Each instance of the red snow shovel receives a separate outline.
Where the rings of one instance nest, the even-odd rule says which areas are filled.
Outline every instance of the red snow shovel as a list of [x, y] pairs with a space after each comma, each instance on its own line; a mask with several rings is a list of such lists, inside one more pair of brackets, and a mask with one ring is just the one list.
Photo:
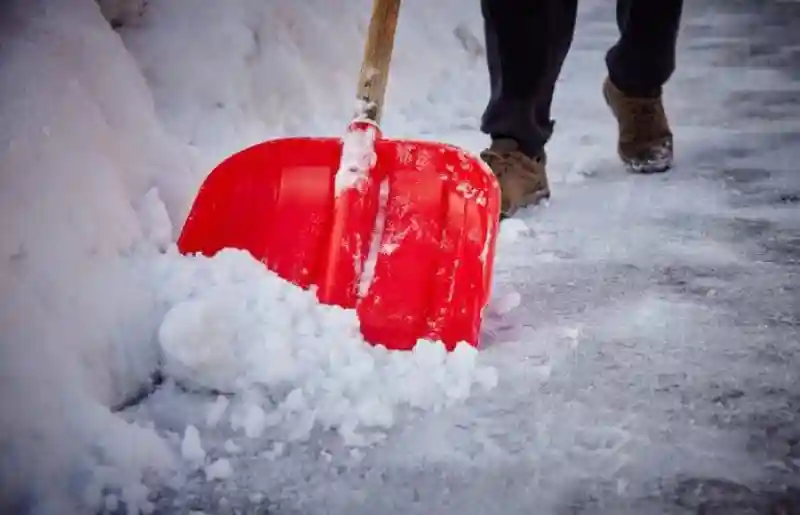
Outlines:
[[295, 137], [267, 141], [238, 152], [219, 164], [203, 182], [177, 242], [183, 254], [198, 253], [210, 256], [224, 248], [245, 249], [282, 278], [304, 288], [315, 288], [319, 302], [356, 309], [365, 341], [392, 349], [411, 349], [421, 337], [442, 341], [450, 351], [461, 341], [477, 346], [483, 309], [488, 302], [499, 219], [499, 187], [493, 174], [480, 159], [454, 146], [432, 142], [383, 138], [379, 125], [400, 4], [400, 0], [375, 0], [361, 69], [357, 96], [361, 107], [342, 138]]

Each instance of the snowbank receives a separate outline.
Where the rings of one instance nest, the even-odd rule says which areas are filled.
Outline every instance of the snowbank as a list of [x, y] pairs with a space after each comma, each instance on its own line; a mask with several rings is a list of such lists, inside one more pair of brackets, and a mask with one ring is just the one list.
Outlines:
[[[125, 20], [145, 9], [144, 17], [114, 33], [94, 0], [8, 1], [0, 30], [0, 217], [3, 221], [0, 242], [0, 324], [2, 395], [0, 480], [4, 512], [69, 513], [68, 502], [101, 500], [100, 484], [137, 485], [145, 467], [172, 468], [172, 455], [153, 431], [124, 423], [109, 411], [146, 385], [159, 363], [158, 330], [166, 308], [151, 274], [155, 255], [174, 238], [200, 179], [221, 157], [248, 144], [279, 134], [340, 132], [348, 118], [370, 3], [323, 0], [287, 3], [240, 0], [236, 2], [102, 2], [107, 17]], [[424, 97], [441, 77], [474, 60], [477, 50], [464, 23], [452, 17], [453, 11], [474, 22], [476, 11], [454, 10], [455, 1], [434, 6], [421, 3], [405, 6], [400, 26], [385, 125], [387, 131], [416, 131], [411, 114], [415, 98]], [[134, 501], [143, 492], [135, 487], [121, 494]], [[444, 28], [435, 25], [440, 18], [449, 20]]]
[[[150, 2], [143, 18], [120, 32], [127, 46], [139, 63], [154, 95], [159, 115], [168, 131], [198, 150], [207, 169], [232, 152], [267, 138], [280, 136], [340, 134], [354, 112], [357, 80], [372, 2], [368, 0], [305, 0], [298, 2], [239, 0], [226, 2], [224, 8], [215, 0], [196, 0], [187, 8], [185, 2]], [[465, 75], [469, 68], [477, 66], [484, 81], [479, 4], [466, 6], [455, 0], [403, 3], [397, 30], [382, 126], [387, 136], [420, 135], [426, 121], [440, 121], [436, 110], [452, 114], [455, 91], [440, 88], [451, 76]], [[471, 108], [468, 117], [476, 121], [480, 113]]]
[[[151, 95], [132, 58], [90, 1], [57, 2], [43, 10], [22, 2], [13, 3], [3, 36], [2, 111], [0, 167], [3, 173], [0, 208], [4, 226], [0, 249], [3, 259], [3, 330], [9, 339], [54, 348], [62, 355], [72, 355], [99, 401], [116, 403], [148, 374], [145, 353], [126, 354], [126, 347], [146, 345], [153, 330], [147, 295], [132, 260], [136, 252], [168, 242], [163, 225], [183, 218], [192, 186], [189, 154], [162, 131], [155, 115]], [[61, 356], [59, 366], [71, 364]]]
[[[171, 221], [182, 218], [191, 185], [192, 156], [160, 129], [150, 93], [135, 63], [92, 1], [22, 2], [7, 3], [1, 31], [0, 103], [0, 171], [0, 217], [3, 221], [0, 242], [0, 312], [2, 423], [0, 430], [2, 500], [20, 513], [39, 508], [38, 502], [52, 503], [69, 513], [66, 500], [83, 492], [92, 461], [120, 465], [135, 478], [143, 464], [168, 464], [169, 454], [153, 434], [122, 423], [105, 407], [119, 402], [140, 388], [154, 371], [158, 355], [154, 332], [157, 324], [152, 295], [143, 278], [138, 256], [153, 251], [171, 237]], [[97, 449], [94, 455], [87, 453], [90, 444]]]

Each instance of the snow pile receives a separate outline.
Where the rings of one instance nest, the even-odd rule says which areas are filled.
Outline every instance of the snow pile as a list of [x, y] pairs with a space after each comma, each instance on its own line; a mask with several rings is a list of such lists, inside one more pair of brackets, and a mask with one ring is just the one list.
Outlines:
[[[199, 152], [203, 169], [209, 169], [231, 153], [269, 138], [292, 136], [341, 136], [355, 113], [364, 113], [365, 104], [355, 97], [372, 0], [306, 0], [291, 2], [252, 0], [230, 0], [222, 4], [216, 0], [149, 1], [141, 20], [119, 30], [124, 43], [141, 67], [155, 99], [157, 111], [167, 131]], [[479, 4], [466, 5], [456, 0], [405, 3], [400, 12], [381, 125], [383, 133], [396, 137], [430, 134], [432, 127], [452, 118], [453, 104], [465, 104], [465, 114], [457, 114], [475, 123], [480, 115], [469, 96], [461, 96], [461, 81], [472, 84], [463, 74], [471, 67], [479, 71], [474, 80], [487, 84], [484, 63], [470, 54], [483, 38]], [[454, 76], [459, 76], [458, 91], [441, 85]]]
[[[0, 419], [0, 513], [29, 514], [84, 514], [116, 498], [133, 509], [150, 507], [148, 483], [158, 482], [158, 478], [171, 477], [178, 469], [177, 455], [151, 428], [129, 423], [110, 413], [107, 408], [87, 400], [78, 380], [66, 383], [62, 374], [56, 373], [50, 378], [38, 376], [36, 368], [25, 367], [14, 373], [42, 379], [41, 387], [21, 390], [31, 382], [12, 376], [4, 376], [3, 404]], [[37, 364], [55, 372], [49, 356], [42, 356], [45, 360]], [[69, 363], [69, 356], [63, 355], [61, 362]], [[8, 403], [6, 399], [17, 399], [16, 403]]]
[[[285, 282], [244, 251], [230, 249], [211, 257], [167, 255], [160, 269], [163, 301], [171, 306], [159, 330], [165, 372], [185, 386], [239, 394], [246, 400], [232, 416], [231, 425], [255, 439], [268, 427], [277, 429], [288, 441], [306, 441], [316, 425], [338, 431], [347, 445], [362, 445], [371, 442], [360, 430], [387, 430], [394, 424], [397, 410], [401, 407], [437, 411], [464, 400], [477, 388], [492, 389], [497, 381], [495, 369], [478, 364], [478, 350], [464, 343], [448, 354], [441, 343], [421, 340], [412, 352], [391, 352], [380, 346], [369, 345], [361, 338], [355, 311], [317, 303], [314, 293]], [[211, 417], [215, 426], [227, 406], [222, 404]]]
[[136, 63], [92, 0], [37, 2], [18, 0], [4, 3], [0, 26], [0, 224], [0, 503], [0, 513], [72, 513], [87, 496], [94, 499], [100, 475], [135, 489], [147, 468], [171, 467], [170, 448], [150, 429], [126, 423], [108, 409], [136, 393], [157, 368], [158, 348], [152, 337], [158, 318], [146, 268], [147, 256], [172, 237], [173, 222], [183, 218], [194, 184], [192, 153], [161, 130], [148, 87]]
[[136, 255], [148, 252], [172, 239], [173, 221], [183, 219], [195, 181], [191, 177], [191, 155], [161, 130], [147, 86], [135, 63], [93, 3], [73, 0], [38, 9], [25, 2], [9, 3], [6, 20], [9, 25], [1, 30], [2, 68], [0, 75], [1, 118], [12, 122], [0, 124], [0, 169], [3, 175], [0, 191], [0, 218], [4, 221], [0, 243], [0, 284], [3, 294], [0, 304], [1, 327], [9, 352], [25, 349], [24, 341], [52, 347], [56, 356], [68, 347], [75, 360], [59, 361], [57, 369], [75, 363], [77, 377], [102, 403], [115, 404], [135, 392], [155, 368], [156, 347], [147, 344], [153, 326], [152, 299], [141, 277]]

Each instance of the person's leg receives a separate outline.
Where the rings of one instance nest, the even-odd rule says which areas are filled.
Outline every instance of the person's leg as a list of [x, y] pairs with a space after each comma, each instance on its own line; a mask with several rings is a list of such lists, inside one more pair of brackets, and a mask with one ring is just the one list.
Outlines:
[[606, 54], [608, 77], [604, 84], [604, 94], [619, 123], [620, 136], [618, 149], [621, 159], [634, 170], [641, 172], [654, 172], [665, 171], [671, 167], [673, 156], [673, 140], [662, 102], [662, 89], [674, 72], [676, 64], [676, 49], [683, 4], [682, 0], [617, 0], [617, 21], [620, 32], [620, 39]]
[[490, 99], [482, 117], [481, 130], [492, 138], [492, 146], [481, 154], [484, 159], [498, 176], [503, 196], [503, 215], [509, 216], [520, 207], [534, 203], [550, 194], [546, 176], [544, 147], [552, 133], [554, 124], [550, 112], [555, 84], [572, 41], [577, 11], [577, 0], [481, 0], [490, 84]]
[[617, 22], [620, 33], [619, 41], [606, 53], [606, 62], [612, 83], [627, 95], [635, 97], [660, 96], [663, 85], [668, 81], [675, 69], [677, 40], [683, 4], [683, 0], [617, 0]]
[[552, 133], [553, 123], [550, 117], [550, 109], [555, 84], [572, 41], [577, 9], [577, 0], [481, 0], [490, 82], [490, 99], [482, 117], [481, 130], [495, 139], [507, 137], [518, 141], [522, 149], [530, 155], [537, 155], [543, 148]]

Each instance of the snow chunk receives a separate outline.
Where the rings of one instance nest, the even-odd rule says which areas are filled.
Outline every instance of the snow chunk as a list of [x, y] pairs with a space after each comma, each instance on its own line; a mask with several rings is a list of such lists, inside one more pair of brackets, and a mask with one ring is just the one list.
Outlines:
[[267, 424], [267, 416], [263, 409], [258, 404], [250, 403], [244, 407], [243, 412], [239, 414], [232, 422], [232, 429], [243, 429], [248, 438], [257, 438], [261, 436]]
[[[239, 375], [239, 362], [236, 356], [230, 353], [231, 347], [226, 343], [237, 338], [236, 316], [239, 311], [235, 299], [222, 295], [201, 300], [189, 300], [176, 306], [168, 313], [161, 326], [159, 337], [165, 357], [165, 372], [170, 375], [187, 377], [179, 367], [188, 366], [203, 377], [207, 386], [223, 391], [230, 391], [235, 388], [235, 383]], [[185, 345], [186, 339], [191, 339], [192, 346]]]
[[261, 453], [261, 457], [262, 457], [268, 460], [273, 460], [279, 457], [284, 453], [285, 449], [285, 444], [282, 442], [276, 442], [269, 450]]
[[228, 459], [221, 458], [208, 465], [204, 470], [207, 481], [223, 480], [229, 478], [233, 473], [233, 468]]
[[230, 454], [237, 454], [241, 452], [242, 450], [239, 446], [235, 444], [232, 440], [229, 439], [224, 442], [223, 446], [224, 450]]
[[206, 426], [213, 428], [218, 424], [231, 402], [226, 397], [219, 395], [214, 403], [209, 406], [206, 415]]
[[205, 460], [206, 454], [201, 443], [200, 433], [196, 427], [192, 425], [188, 425], [185, 430], [184, 437], [181, 443], [181, 454], [184, 459], [190, 462], [201, 463]]

